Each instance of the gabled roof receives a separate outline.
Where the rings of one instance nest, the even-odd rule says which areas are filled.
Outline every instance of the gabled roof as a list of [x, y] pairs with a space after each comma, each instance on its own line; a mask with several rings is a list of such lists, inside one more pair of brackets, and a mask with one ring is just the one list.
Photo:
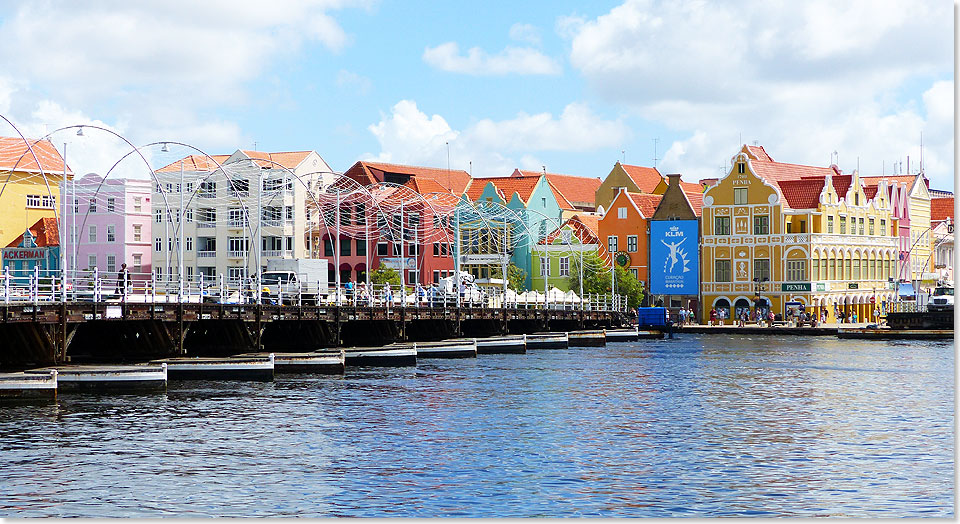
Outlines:
[[643, 193], [651, 193], [663, 179], [662, 174], [655, 168], [651, 168], [633, 165], [619, 164], [623, 169]]
[[662, 195], [658, 195], [643, 193], [638, 193], [628, 192], [627, 194], [629, 197], [640, 211], [644, 218], [651, 218], [655, 212], [659, 204], [662, 199]]
[[[45, 217], [38, 220], [35, 224], [28, 228], [31, 233], [35, 238], [36, 243], [38, 247], [59, 246], [59, 232], [57, 219], [53, 217]], [[10, 248], [18, 247], [23, 240], [23, 233], [6, 246]]]
[[[569, 175], [562, 175], [551, 173], [546, 173], [535, 171], [525, 171], [517, 169], [511, 174], [511, 178], [519, 178], [544, 176], [559, 206], [563, 210], [577, 210], [573, 200], [568, 199], [566, 195], [554, 181], [559, 181], [561, 185], [570, 186], [571, 190], [573, 185], [560, 180], [561, 177], [566, 178], [582, 178], [580, 177], [572, 177]], [[587, 203], [591, 202], [596, 198], [591, 196]], [[524, 198], [524, 203], [528, 200]]]
[[561, 226], [550, 233], [545, 239], [540, 241], [541, 244], [552, 244], [560, 234], [565, 227], [570, 227], [573, 231], [580, 244], [600, 244], [598, 230], [599, 232], [599, 218], [595, 215], [578, 215], [571, 216]]
[[488, 183], [492, 182], [498, 193], [504, 201], [504, 203], [508, 203], [512, 197], [514, 193], [517, 193], [523, 202], [527, 204], [540, 179], [541, 174], [529, 176], [515, 176], [497, 177], [475, 178], [468, 188], [466, 193], [469, 198], [474, 201], [479, 199], [484, 189]]
[[[562, 195], [563, 199], [567, 201], [574, 206], [595, 208], [595, 198], [596, 192], [602, 183], [601, 179], [597, 177], [585, 177], [561, 174], [547, 173], [543, 176], [545, 176], [552, 187]], [[513, 174], [521, 173], [526, 176], [537, 175], [537, 172], [518, 171]], [[560, 197], [557, 202], [561, 202]]]
[[155, 171], [156, 173], [179, 172], [181, 160], [183, 163], [183, 170], [186, 172], [209, 172], [218, 169], [218, 163], [222, 165], [231, 155], [213, 155], [209, 156], [201, 155], [190, 155], [182, 159], [169, 164]]
[[789, 207], [795, 209], [812, 209], [817, 207], [819, 203], [819, 198], [824, 186], [825, 179], [815, 178], [805, 178], [794, 180], [783, 180], [778, 182], [781, 192]]
[[277, 168], [278, 165], [291, 170], [297, 168], [312, 151], [267, 152], [247, 150], [239, 150], [246, 156], [256, 161], [257, 165], [264, 168]]
[[[49, 140], [27, 139], [33, 150], [33, 155], [22, 138], [18, 137], [0, 137], [0, 170], [7, 171], [38, 173], [42, 170], [46, 174], [50, 175], [63, 174], [64, 166], [64, 160], [58, 151]], [[72, 176], [72, 172], [67, 165], [67, 174]], [[38, 165], [36, 159], [41, 163]]]
[[954, 217], [954, 199], [953, 195], [948, 197], [939, 197], [930, 199], [931, 217], [931, 222], [940, 222], [949, 217], [952, 221]]
[[[778, 187], [788, 206], [794, 209], [809, 209], [818, 207], [819, 195], [828, 176], [832, 177], [833, 186], [841, 197], [845, 196], [852, 181], [852, 175], [843, 175], [836, 166], [822, 167], [778, 162], [774, 161], [762, 146], [745, 146], [741, 149], [751, 158], [751, 165], [758, 176]], [[816, 190], [816, 198], [812, 195]]]
[[365, 185], [386, 181], [387, 175], [415, 178], [419, 181], [426, 180], [432, 181], [433, 184], [424, 184], [424, 186], [434, 188], [424, 192], [435, 192], [438, 185], [444, 191], [450, 192], [458, 196], [464, 193], [471, 184], [472, 177], [466, 171], [460, 170], [396, 164], [366, 161], [358, 161], [343, 174]]
[[[684, 188], [684, 193], [690, 203], [695, 215], [698, 217], [702, 217], [703, 199], [703, 195], [702, 191], [688, 191]], [[696, 184], [698, 188], [700, 188], [699, 184]]]

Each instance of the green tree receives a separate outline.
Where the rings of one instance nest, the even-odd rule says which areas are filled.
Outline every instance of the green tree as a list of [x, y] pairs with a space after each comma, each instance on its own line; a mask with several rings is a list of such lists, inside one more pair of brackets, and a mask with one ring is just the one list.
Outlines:
[[381, 266], [370, 274], [370, 283], [378, 286], [389, 283], [391, 287], [398, 288], [401, 286], [402, 282], [400, 274], [396, 270], [382, 266]]
[[[525, 291], [524, 287], [524, 283], [526, 279], [526, 273], [523, 269], [512, 263], [510, 263], [507, 270], [508, 276], [508, 288], [513, 290], [518, 293]], [[492, 267], [490, 273], [492, 278], [501, 278], [502, 270], [498, 267]]]
[[[611, 292], [611, 273], [609, 265], [595, 253], [585, 254], [583, 256], [583, 293], [607, 294]], [[645, 294], [644, 285], [631, 272], [617, 265], [615, 270], [616, 280], [616, 294], [627, 296], [628, 307], [634, 308], [640, 305]], [[579, 294], [580, 288], [580, 256], [571, 256], [571, 266], [569, 280], [570, 289]]]

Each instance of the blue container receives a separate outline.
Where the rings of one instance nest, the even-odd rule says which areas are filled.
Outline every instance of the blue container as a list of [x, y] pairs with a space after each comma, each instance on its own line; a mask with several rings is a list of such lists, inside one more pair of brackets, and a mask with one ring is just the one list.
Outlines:
[[667, 326], [668, 316], [668, 312], [666, 307], [637, 307], [638, 319], [638, 327], [642, 328], [646, 327], [663, 328]]

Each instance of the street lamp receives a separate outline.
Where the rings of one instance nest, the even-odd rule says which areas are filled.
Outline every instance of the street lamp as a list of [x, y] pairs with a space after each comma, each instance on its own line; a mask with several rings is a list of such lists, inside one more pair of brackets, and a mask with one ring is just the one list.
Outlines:
[[756, 285], [756, 295], [755, 308], [759, 311], [761, 300], [761, 292], [764, 291], [763, 284], [769, 281], [769, 278], [765, 277], [757, 277], [753, 279]]

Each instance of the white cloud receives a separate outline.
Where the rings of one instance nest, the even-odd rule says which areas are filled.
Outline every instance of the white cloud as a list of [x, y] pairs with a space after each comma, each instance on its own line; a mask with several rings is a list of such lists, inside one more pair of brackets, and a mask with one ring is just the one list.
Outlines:
[[[237, 124], [212, 117], [208, 113], [229, 105], [247, 103], [249, 83], [260, 77], [265, 70], [315, 44], [335, 53], [350, 43], [350, 38], [329, 14], [333, 10], [367, 3], [347, 0], [286, 0], [238, 5], [228, 0], [191, 1], [181, 0], [122, 2], [98, 0], [81, 3], [23, 2], [10, 10], [15, 12], [0, 23], [5, 45], [0, 46], [0, 63], [5, 64], [0, 79], [0, 110], [26, 126], [50, 125], [59, 118], [50, 108], [57, 107], [61, 115], [75, 117], [85, 113], [109, 114], [115, 128], [123, 129], [135, 144], [159, 139], [193, 141], [207, 148], [233, 148], [240, 144], [241, 133]], [[274, 86], [274, 95], [283, 95], [283, 88]]]
[[535, 46], [539, 46], [541, 43], [540, 31], [537, 27], [530, 24], [515, 23], [509, 30], [509, 35], [512, 40], [528, 43]]
[[953, 173], [952, 82], [937, 82], [952, 75], [952, 11], [949, 3], [922, 3], [893, 0], [882, 1], [734, 2], [631, 0], [592, 20], [575, 17], [560, 18], [556, 30], [571, 40], [570, 60], [597, 93], [687, 137], [672, 145], [663, 158], [662, 171], [682, 171], [690, 178], [715, 175], [736, 151], [740, 132], [744, 142], [760, 141], [775, 158], [791, 162], [825, 165], [832, 150], [841, 152], [841, 168], [853, 170], [860, 155], [862, 171], [878, 171], [898, 157], [917, 158], [920, 132], [924, 134], [924, 164], [934, 184], [951, 187]]
[[[393, 107], [389, 115], [383, 115], [381, 122], [368, 127], [380, 143], [381, 153], [367, 157], [375, 160], [430, 166], [446, 166], [448, 141], [452, 168], [468, 170], [471, 161], [474, 174], [482, 176], [507, 175], [516, 167], [539, 169], [542, 164], [533, 153], [545, 151], [589, 151], [621, 144], [630, 131], [621, 121], [605, 120], [595, 114], [584, 104], [569, 104], [558, 117], [545, 113], [531, 115], [523, 113], [510, 120], [496, 121], [484, 118], [461, 131], [452, 129], [445, 119], [439, 115], [429, 116], [421, 111], [413, 101], [403, 99]], [[519, 162], [510, 155], [520, 154]]]
[[433, 47], [426, 47], [422, 58], [426, 63], [440, 70], [480, 76], [491, 75], [521, 74], [530, 75], [559, 75], [562, 69], [557, 62], [532, 48], [507, 47], [497, 55], [491, 55], [478, 47], [474, 47], [468, 50], [465, 56], [461, 55], [458, 44], [454, 42], [449, 42]]

